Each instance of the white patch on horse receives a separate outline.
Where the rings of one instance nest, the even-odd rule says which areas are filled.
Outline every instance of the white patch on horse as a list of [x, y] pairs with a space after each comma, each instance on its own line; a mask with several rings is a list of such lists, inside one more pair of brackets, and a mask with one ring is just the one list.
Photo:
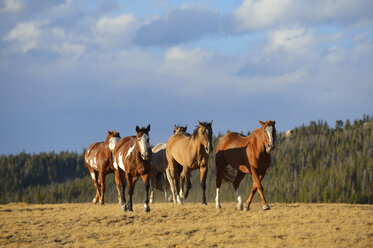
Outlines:
[[93, 160], [90, 160], [90, 163], [91, 167], [95, 168], [96, 170], [97, 168], [96, 159], [95, 156]]
[[139, 139], [140, 139], [138, 143], [139, 143], [140, 151], [142, 155], [145, 155], [149, 149], [150, 145], [148, 141], [149, 137], [147, 134], [143, 134]]
[[216, 199], [215, 197], [216, 204], [216, 208], [221, 208], [220, 201], [220, 188], [217, 188], [216, 191]]
[[119, 158], [118, 156], [119, 162], [119, 166], [124, 172], [125, 170], [125, 169], [123, 161], [123, 153], [119, 153]]
[[118, 167], [117, 158], [114, 158], [114, 160], [113, 165], [116, 170], [118, 170]]
[[96, 177], [94, 172], [91, 172], [93, 173], [89, 173], [91, 174], [91, 178], [96, 181]]
[[[265, 131], [267, 134], [269, 138], [269, 147], [272, 147], [273, 143], [273, 139], [272, 135], [273, 131], [273, 127], [272, 126], [268, 126], [265, 130]], [[270, 148], [267, 147], [266, 149], [268, 154], [270, 152]]]
[[236, 192], [238, 202], [237, 206], [237, 210], [238, 209], [242, 210], [243, 206], [242, 200], [242, 196], [239, 189], [237, 189]]
[[131, 147], [130, 148], [127, 152], [125, 159], [127, 159], [127, 157], [129, 157], [131, 153], [134, 149], [135, 148], [135, 144]]
[[112, 152], [113, 151], [116, 145], [119, 140], [119, 138], [117, 137], [111, 137], [109, 143], [109, 148]]

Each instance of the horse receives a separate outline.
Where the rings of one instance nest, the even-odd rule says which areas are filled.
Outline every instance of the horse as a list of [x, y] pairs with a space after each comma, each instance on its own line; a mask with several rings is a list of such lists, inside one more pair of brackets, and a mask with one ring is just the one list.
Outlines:
[[120, 138], [120, 134], [115, 131], [108, 131], [108, 134], [106, 138], [105, 142], [96, 142], [90, 145], [85, 153], [85, 163], [91, 176], [91, 178], [96, 190], [96, 194], [92, 201], [95, 205], [99, 199], [100, 205], [104, 205], [105, 182], [105, 178], [107, 174], [114, 172], [112, 153], [117, 143]]
[[[131, 136], [125, 137], [119, 140], [113, 152], [114, 162], [114, 167], [123, 175], [124, 173], [129, 189], [128, 191], [129, 199], [126, 205], [124, 190], [123, 187], [123, 194], [121, 194], [122, 200], [122, 211], [128, 210], [131, 213], [133, 210], [132, 197], [135, 183], [140, 175], [145, 185], [146, 196], [144, 208], [146, 212], [150, 211], [148, 194], [149, 190], [149, 176], [151, 165], [152, 153], [149, 142], [149, 138], [150, 124], [145, 128], [140, 128], [136, 125], [136, 136]], [[123, 177], [118, 179], [123, 181]]]
[[[171, 188], [174, 203], [182, 204], [182, 199], [187, 199], [189, 191], [191, 187], [190, 178], [191, 171], [200, 168], [200, 178], [202, 190], [202, 204], [207, 205], [205, 193], [206, 187], [206, 180], [208, 168], [208, 163], [209, 155], [212, 150], [212, 120], [210, 123], [204, 122], [202, 123], [198, 121], [198, 125], [192, 135], [188, 136], [180, 133], [176, 133], [169, 138], [166, 148], [166, 156], [168, 163], [168, 167], [170, 174]], [[183, 169], [180, 175], [180, 183], [178, 179], [179, 175], [177, 170], [180, 165], [184, 168]], [[187, 180], [187, 186], [185, 194], [183, 188], [185, 177]], [[180, 184], [180, 195], [178, 194], [179, 188]]]
[[[215, 158], [216, 166], [216, 208], [221, 208], [220, 201], [220, 188], [223, 179], [224, 180], [232, 183], [238, 199], [237, 209], [248, 211], [254, 194], [258, 191], [261, 198], [262, 210], [269, 210], [270, 208], [265, 199], [263, 193], [263, 187], [261, 183], [270, 164], [271, 160], [271, 151], [275, 149], [276, 134], [275, 121], [267, 121], [265, 122], [259, 121], [261, 125], [261, 129], [255, 129], [252, 134], [246, 137], [234, 132], [230, 132], [224, 135], [219, 141], [217, 146]], [[241, 193], [238, 188], [241, 180], [243, 179], [246, 174], [251, 174], [253, 182], [250, 195], [244, 206], [243, 205]], [[228, 164], [237, 171], [235, 178], [227, 169]]]
[[[152, 149], [153, 156], [152, 159], [150, 177], [150, 203], [154, 203], [154, 189], [155, 187], [160, 190], [163, 190], [165, 197], [165, 201], [168, 201], [169, 199], [167, 191], [168, 185], [166, 181], [164, 183], [163, 174], [167, 173], [167, 178], [170, 178], [169, 171], [167, 169], [168, 165], [166, 155], [166, 143], [160, 143], [155, 146]], [[174, 134], [177, 133], [181, 133], [185, 135], [191, 135], [186, 132], [187, 128], [187, 124], [185, 127], [179, 126], [174, 125], [174, 131], [173, 129]]]

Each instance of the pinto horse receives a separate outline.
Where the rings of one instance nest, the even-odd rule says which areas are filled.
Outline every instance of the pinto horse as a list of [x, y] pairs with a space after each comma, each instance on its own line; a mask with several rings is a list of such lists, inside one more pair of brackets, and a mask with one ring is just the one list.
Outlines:
[[[149, 190], [149, 176], [151, 165], [152, 153], [149, 142], [149, 138], [150, 124], [146, 128], [140, 128], [136, 125], [136, 136], [131, 136], [125, 137], [119, 140], [113, 152], [114, 162], [114, 167], [119, 171], [121, 171], [121, 175], [125, 174], [126, 181], [129, 188], [128, 192], [129, 196], [129, 200], [126, 205], [124, 190], [124, 187], [121, 195], [122, 199], [122, 211], [128, 210], [129, 212], [133, 212], [132, 201], [132, 197], [135, 183], [140, 175], [144, 183], [146, 194], [144, 209], [147, 213], [150, 211], [148, 194]], [[118, 179], [123, 181], [123, 177]]]
[[[167, 189], [168, 185], [167, 182], [164, 182], [163, 176], [166, 172], [168, 178], [170, 178], [169, 171], [167, 168], [168, 166], [166, 155], [166, 143], [160, 143], [152, 148], [152, 153], [153, 153], [152, 157], [150, 177], [150, 203], [154, 203], [154, 189], [155, 187], [160, 190], [163, 190], [165, 197], [165, 201], [168, 201], [168, 196]], [[185, 135], [191, 135], [186, 132], [187, 126], [183, 127], [174, 125], [174, 131], [173, 129], [174, 134], [177, 133], [181, 133]]]
[[108, 131], [108, 134], [106, 138], [105, 142], [96, 142], [90, 145], [85, 153], [85, 163], [88, 169], [92, 179], [94, 185], [96, 190], [96, 194], [93, 199], [93, 203], [96, 204], [99, 199], [100, 204], [104, 205], [105, 182], [105, 178], [107, 174], [114, 172], [113, 161], [112, 153], [117, 143], [120, 138], [120, 133], [113, 131]]
[[[263, 209], [268, 211], [270, 208], [265, 199], [263, 193], [263, 188], [261, 182], [265, 175], [266, 171], [270, 164], [271, 160], [271, 152], [275, 147], [276, 136], [275, 121], [269, 121], [265, 122], [259, 121], [262, 127], [259, 129], [255, 129], [251, 135], [245, 137], [237, 133], [231, 132], [224, 135], [219, 141], [217, 146], [215, 159], [216, 163], [216, 208], [221, 208], [220, 201], [220, 187], [223, 179], [232, 183], [237, 196], [238, 201], [237, 208], [241, 211], [244, 207], [244, 210], [248, 211], [254, 194], [258, 191], [260, 195]], [[241, 193], [238, 188], [241, 180], [243, 179], [246, 174], [252, 174], [253, 184], [249, 197], [244, 206], [243, 205]], [[237, 171], [234, 180], [227, 170], [228, 164]]]
[[[180, 133], [176, 133], [169, 138], [166, 149], [166, 155], [168, 163], [168, 167], [170, 174], [170, 179], [171, 190], [173, 194], [173, 199], [174, 203], [182, 204], [182, 199], [187, 199], [189, 191], [191, 187], [190, 178], [190, 172], [196, 169], [200, 168], [200, 178], [202, 190], [202, 204], [207, 205], [205, 193], [206, 187], [206, 179], [207, 175], [209, 154], [212, 150], [212, 121], [209, 123], [200, 123], [198, 120], [198, 125], [192, 135], [188, 136]], [[187, 186], [185, 194], [183, 192], [183, 186], [185, 178], [187, 179]], [[180, 183], [179, 178], [178, 167], [181, 165], [183, 169], [180, 175]], [[180, 196], [178, 193], [180, 185]]]

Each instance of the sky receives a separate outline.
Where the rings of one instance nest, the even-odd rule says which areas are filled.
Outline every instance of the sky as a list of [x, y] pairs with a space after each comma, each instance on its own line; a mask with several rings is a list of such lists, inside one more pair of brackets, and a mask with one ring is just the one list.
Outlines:
[[135, 135], [135, 127], [151, 125], [150, 144], [168, 141], [175, 124], [187, 125], [190, 133], [200, 121], [213, 121], [213, 133], [218, 134], [228, 130], [246, 133], [260, 126], [258, 120], [275, 120], [277, 132], [281, 132], [322, 119], [334, 128], [336, 120], [357, 119], [366, 114], [373, 115], [373, 0], [220, 0], [216, 1], [114, 0], [0, 0], [0, 154], [36, 153], [55, 151], [81, 152], [93, 142], [106, 140], [107, 130], [117, 130], [122, 137]]

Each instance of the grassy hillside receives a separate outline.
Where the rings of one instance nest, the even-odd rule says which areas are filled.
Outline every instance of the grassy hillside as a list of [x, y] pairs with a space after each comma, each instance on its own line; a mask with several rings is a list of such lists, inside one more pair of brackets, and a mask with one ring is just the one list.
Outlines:
[[[336, 121], [334, 128], [322, 121], [312, 122], [307, 126], [303, 125], [292, 130], [288, 133], [278, 133], [276, 148], [272, 155], [272, 162], [263, 181], [266, 197], [269, 203], [274, 202], [313, 202], [373, 203], [373, 130], [372, 117], [364, 116], [362, 120], [348, 121]], [[83, 154], [63, 152], [58, 154], [52, 153], [30, 154], [23, 153], [16, 155], [0, 156], [0, 203], [5, 203], [21, 201], [35, 203], [90, 202], [94, 195], [94, 189], [83, 160]], [[215, 173], [214, 156], [210, 155], [209, 170], [207, 181], [207, 201], [212, 202], [215, 197]], [[199, 179], [199, 171], [193, 171], [192, 176], [192, 188], [187, 202], [200, 202], [201, 194]], [[113, 175], [108, 175], [106, 183], [106, 202], [117, 202], [117, 197]], [[235, 201], [235, 196], [231, 185], [223, 183], [221, 194], [222, 201]], [[144, 198], [144, 186], [140, 179], [136, 184], [134, 202], [142, 202]], [[244, 196], [248, 197], [248, 191], [252, 183], [251, 177], [247, 176], [241, 183], [240, 188]], [[163, 193], [156, 190], [156, 201], [163, 201]], [[220, 135], [214, 137], [213, 143], [215, 148]], [[254, 200], [259, 198], [257, 194]]]

